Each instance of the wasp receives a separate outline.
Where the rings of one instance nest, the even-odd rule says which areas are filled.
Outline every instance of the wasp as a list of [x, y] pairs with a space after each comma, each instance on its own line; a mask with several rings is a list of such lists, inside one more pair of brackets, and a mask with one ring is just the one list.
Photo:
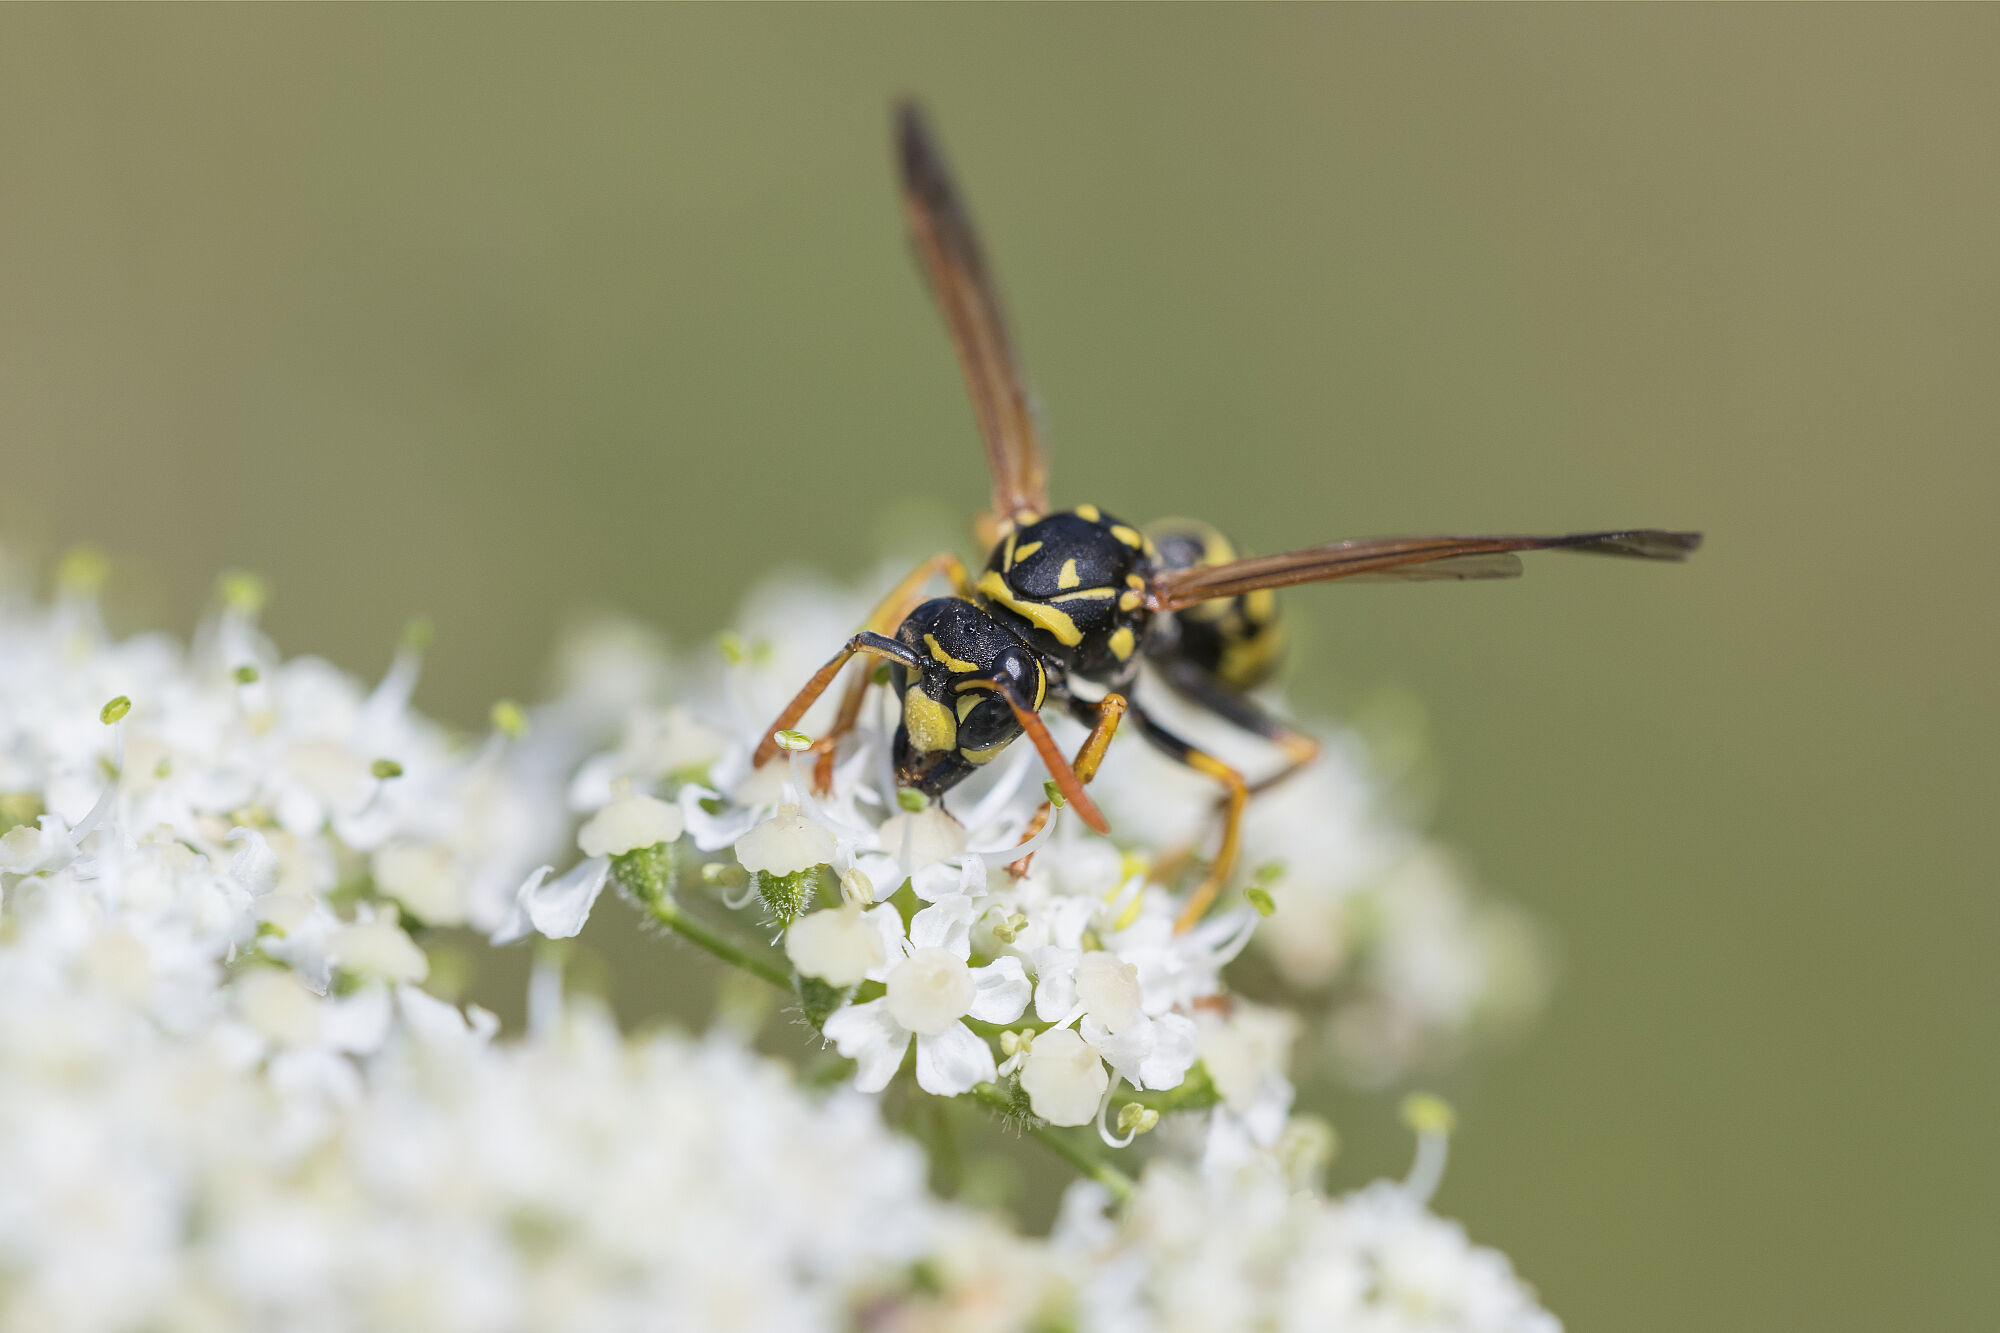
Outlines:
[[[1700, 543], [1699, 533], [1638, 529], [1537, 536], [1455, 536], [1345, 541], [1266, 556], [1241, 556], [1214, 527], [1182, 519], [1139, 527], [1091, 503], [1051, 511], [1046, 464], [1005, 317], [967, 209], [920, 109], [907, 101], [895, 107], [895, 136], [903, 205], [916, 251], [957, 353], [986, 451], [992, 504], [978, 526], [990, 556], [976, 576], [949, 552], [925, 561], [888, 593], [863, 626], [805, 685], [767, 730], [753, 758], [759, 767], [777, 754], [777, 735], [795, 724], [856, 656], [881, 659], [902, 714], [892, 744], [898, 786], [938, 799], [1024, 736], [1034, 745], [1064, 801], [1093, 831], [1109, 832], [1087, 789], [1115, 732], [1127, 721], [1168, 757], [1212, 779], [1220, 787], [1221, 839], [1214, 858], [1177, 919], [1183, 931], [1201, 919], [1234, 871], [1247, 799], [1311, 763], [1318, 746], [1252, 697], [1281, 659], [1284, 636], [1274, 589], [1340, 579], [1417, 581], [1506, 578], [1521, 573], [1520, 552], [1547, 549], [1667, 561], [1684, 560]], [[1184, 700], [1277, 747], [1284, 765], [1258, 783], [1159, 724], [1133, 697], [1142, 663]], [[831, 729], [815, 741], [820, 785], [829, 784], [836, 747], [854, 728], [875, 669], [853, 674]], [[1053, 704], [1089, 728], [1073, 757], [1058, 749], [1039, 714]], [[953, 596], [926, 598], [924, 586], [941, 575], [952, 584]]]

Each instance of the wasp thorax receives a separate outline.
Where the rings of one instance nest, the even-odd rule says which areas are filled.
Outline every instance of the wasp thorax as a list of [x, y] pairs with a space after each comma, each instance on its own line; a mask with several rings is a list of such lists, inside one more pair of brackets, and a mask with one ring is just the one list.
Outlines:
[[1083, 677], [1117, 686], [1130, 682], [1151, 621], [1146, 596], [1156, 554], [1150, 541], [1137, 529], [1091, 505], [1040, 518], [1009, 533], [995, 549], [975, 587], [989, 610], [1040, 652]]

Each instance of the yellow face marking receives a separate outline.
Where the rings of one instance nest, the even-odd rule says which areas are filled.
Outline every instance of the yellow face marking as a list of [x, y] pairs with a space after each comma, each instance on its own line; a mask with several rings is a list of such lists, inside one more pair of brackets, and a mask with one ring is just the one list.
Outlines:
[[1068, 614], [1046, 603], [1025, 600], [1015, 594], [998, 572], [989, 570], [984, 573], [976, 584], [976, 590], [987, 598], [1004, 606], [1050, 634], [1065, 646], [1074, 646], [1081, 642], [1082, 634]]
[[959, 755], [968, 762], [975, 765], [982, 765], [993, 759], [1011, 742], [1011, 737], [1009, 741], [1002, 741], [990, 746], [979, 748], [960, 747]]
[[1128, 660], [1135, 646], [1135, 635], [1130, 627], [1121, 627], [1110, 636], [1108, 645], [1114, 655], [1121, 661]]
[[981, 669], [976, 664], [953, 657], [942, 649], [934, 635], [926, 633], [923, 637], [931, 658], [954, 672], [962, 674], [975, 673]]
[[1102, 522], [1102, 513], [1095, 505], [1089, 504], [1077, 505], [1073, 512], [1078, 516], [1092, 523]]
[[1137, 591], [1129, 590], [1120, 595], [1118, 604], [1121, 611], [1130, 612], [1135, 610], [1141, 605], [1142, 597]]
[[1009, 562], [1010, 567], [1014, 560], [1024, 560], [1029, 558], [1042, 547], [1043, 543], [1039, 541], [1035, 541], [1020, 546], [1014, 550]]
[[976, 695], [969, 693], [962, 693], [957, 702], [956, 709], [958, 723], [963, 723], [972, 711], [984, 701]]
[[1048, 600], [1059, 602], [1086, 600], [1108, 600], [1115, 596], [1115, 590], [1109, 587], [1098, 587], [1058, 594]]
[[1036, 694], [1033, 708], [1038, 711], [1042, 708], [1046, 700], [1047, 680], [1046, 672], [1038, 657], [1034, 662], [1036, 670]]
[[952, 750], [956, 740], [956, 724], [951, 714], [944, 706], [923, 693], [920, 687], [912, 685], [906, 692], [904, 703], [904, 721], [911, 743], [920, 751], [926, 753]]
[[1111, 526], [1112, 535], [1125, 544], [1135, 549], [1140, 549], [1143, 544], [1143, 539], [1140, 533], [1128, 526], [1121, 524]]
[[1077, 561], [1072, 558], [1065, 561], [1058, 575], [1058, 588], [1063, 589], [1072, 589], [1078, 587], [1080, 583], [1080, 576], [1077, 569]]

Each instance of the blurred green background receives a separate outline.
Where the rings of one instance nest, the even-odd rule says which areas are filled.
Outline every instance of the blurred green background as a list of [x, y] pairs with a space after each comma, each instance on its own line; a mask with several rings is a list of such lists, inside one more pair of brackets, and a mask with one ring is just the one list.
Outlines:
[[1060, 499], [1095, 499], [1135, 518], [1197, 510], [1263, 550], [1345, 535], [1648, 523], [1705, 527], [1710, 545], [1684, 570], [1546, 558], [1514, 586], [1319, 589], [1290, 598], [1307, 647], [1294, 696], [1339, 710], [1394, 684], [1425, 702], [1443, 790], [1436, 828], [1483, 880], [1548, 923], [1565, 962], [1553, 1010], [1535, 1035], [1459, 1087], [1465, 1123], [1439, 1204], [1510, 1255], [1575, 1330], [1992, 1328], [2000, 1242], [1993, 806], [1995, 602], [1990, 527], [2000, 470], [2000, 9], [1936, 8], [8, 9], [0, 12], [0, 533], [16, 548], [96, 540], [117, 558], [120, 624], [187, 626], [222, 566], [266, 572], [279, 642], [373, 674], [414, 611], [438, 623], [421, 702], [465, 722], [498, 695], [534, 695], [558, 624], [581, 605], [618, 606], [691, 639], [720, 627], [745, 586], [786, 562], [861, 572], [898, 500], [972, 509], [984, 483], [952, 356], [904, 249], [885, 140], [891, 95], [924, 95], [968, 184], [1051, 427]]

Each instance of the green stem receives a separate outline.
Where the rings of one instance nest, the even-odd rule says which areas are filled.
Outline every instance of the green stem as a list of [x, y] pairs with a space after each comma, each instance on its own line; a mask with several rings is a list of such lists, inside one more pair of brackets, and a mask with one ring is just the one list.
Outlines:
[[757, 957], [687, 914], [670, 897], [649, 895], [644, 900], [645, 909], [659, 922], [712, 955], [790, 994], [794, 987], [789, 973], [768, 959]]
[[[1047, 1126], [1030, 1126], [1025, 1133], [1063, 1159], [1081, 1174], [1103, 1186], [1120, 1202], [1128, 1201], [1136, 1188], [1131, 1178], [1116, 1168], [1099, 1160], [1068, 1137]], [[1012, 1117], [1020, 1116], [1020, 1109], [1002, 1090], [992, 1083], [981, 1083], [973, 1090], [976, 1098], [990, 1107]]]

